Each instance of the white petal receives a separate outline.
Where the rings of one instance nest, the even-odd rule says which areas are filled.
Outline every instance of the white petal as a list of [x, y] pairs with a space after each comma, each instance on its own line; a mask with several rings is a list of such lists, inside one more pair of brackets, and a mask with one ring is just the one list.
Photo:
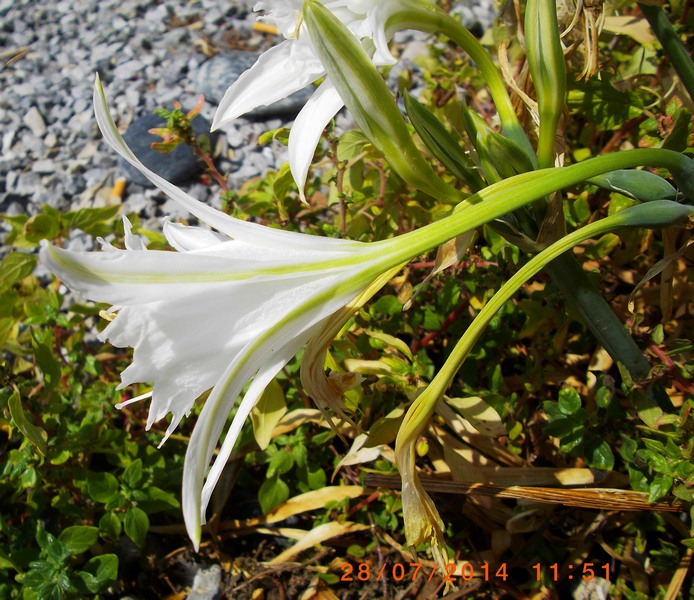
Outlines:
[[326, 79], [311, 97], [298, 115], [290, 131], [288, 152], [290, 168], [294, 179], [300, 191], [302, 201], [306, 202], [304, 191], [309, 168], [322, 133], [330, 121], [344, 105], [340, 95], [331, 83]]
[[77, 252], [58, 248], [43, 242], [40, 252], [41, 261], [71, 288], [90, 300], [118, 305], [139, 305], [159, 301], [174, 300], [191, 295], [191, 289], [218, 294], [229, 293], [240, 284], [250, 294], [254, 286], [268, 281], [278, 288], [292, 285], [334, 272], [341, 272], [365, 259], [367, 246], [358, 244], [351, 252], [321, 253], [288, 247], [281, 251], [269, 252], [239, 241], [232, 240], [190, 252], [150, 251], [144, 252], [114, 249], [107, 252]]
[[354, 243], [344, 240], [304, 235], [299, 233], [280, 230], [233, 218], [199, 201], [156, 174], [143, 165], [126, 145], [110, 115], [104, 92], [97, 74], [94, 93], [95, 115], [100, 129], [109, 145], [125, 160], [136, 168], [155, 185], [192, 214], [212, 227], [232, 238], [245, 241], [256, 246], [283, 248], [288, 246], [329, 250], [339, 250]]
[[169, 244], [179, 252], [194, 250], [199, 250], [210, 247], [223, 242], [228, 242], [230, 238], [201, 227], [186, 226], [181, 224], [165, 221], [163, 225], [163, 232]]
[[324, 71], [321, 62], [316, 58], [307, 36], [298, 41], [287, 40], [263, 53], [252, 67], [243, 73], [227, 90], [215, 114], [212, 126], [213, 130], [231, 122], [240, 116], [260, 106], [267, 106], [301, 89], [323, 75]]
[[[244, 349], [238, 359], [231, 363], [214, 388], [201, 413], [188, 446], [184, 465], [183, 484], [183, 512], [187, 530], [196, 547], [199, 545], [201, 524], [204, 520], [204, 513], [213, 488], [232, 450], [247, 416], [265, 387], [278, 371], [291, 359], [321, 323], [340, 307], [347, 303], [357, 293], [345, 290], [324, 303], [315, 305], [309, 300], [306, 305], [313, 307], [302, 314], [296, 314], [302, 303], [295, 300], [291, 317], [286, 316], [277, 321], [277, 325], [268, 329]], [[224, 427], [226, 417], [230, 412], [242, 387], [252, 377], [258, 378], [258, 385], [252, 384], [247, 395], [242, 401], [206, 483], [205, 474]], [[329, 285], [322, 289], [330, 289]]]
[[384, 22], [378, 10], [374, 9], [367, 19], [368, 24], [367, 26], [370, 31], [370, 36], [373, 40], [375, 47], [375, 52], [372, 58], [372, 62], [377, 66], [395, 65], [398, 61], [391, 53], [388, 45], [390, 40], [384, 28]]
[[137, 236], [132, 233], [132, 225], [125, 215], [123, 216], [124, 234], [124, 239], [125, 245], [128, 250], [139, 251], [147, 250], [144, 242], [141, 237]]

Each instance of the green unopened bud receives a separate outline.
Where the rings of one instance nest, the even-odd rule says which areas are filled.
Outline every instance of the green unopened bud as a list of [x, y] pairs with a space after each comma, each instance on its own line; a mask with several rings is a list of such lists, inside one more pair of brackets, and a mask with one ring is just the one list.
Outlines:
[[610, 191], [617, 192], [640, 201], [649, 201], [666, 199], [675, 200], [678, 192], [663, 178], [653, 173], [643, 170], [629, 170], [618, 170], [589, 179], [588, 182], [599, 186]]
[[464, 195], [440, 179], [416, 148], [409, 129], [393, 96], [357, 38], [326, 8], [317, 0], [307, 0], [304, 5], [304, 17], [315, 52], [321, 61], [329, 78], [357, 123], [365, 134], [399, 176], [410, 185], [444, 202], [456, 204], [464, 199]]
[[555, 157], [555, 139], [559, 121], [564, 107], [566, 94], [566, 79], [564, 55], [557, 20], [555, 0], [528, 0], [526, 5], [525, 20], [525, 35], [527, 58], [532, 79], [536, 92], [539, 113], [540, 127], [537, 154], [540, 167], [554, 167]]
[[502, 134], [493, 130], [480, 116], [466, 108], [463, 112], [463, 120], [468, 134], [473, 141], [479, 157], [480, 166], [488, 184], [494, 183], [521, 173], [533, 170], [533, 165], [529, 157], [519, 145]]
[[679, 225], [688, 225], [694, 217], [694, 207], [667, 200], [657, 200], [627, 208], [612, 216], [615, 222], [621, 228], [632, 227], [655, 228], [668, 227]]
[[407, 113], [416, 131], [426, 146], [439, 161], [456, 177], [467, 184], [473, 191], [477, 191], [485, 185], [470, 158], [461, 147], [458, 141], [431, 112], [409, 94], [404, 94], [404, 101]]
[[410, 29], [436, 34], [442, 34], [458, 45], [470, 56], [486, 83], [492, 97], [505, 135], [516, 142], [526, 153], [531, 161], [535, 161], [535, 155], [528, 139], [518, 119], [501, 72], [491, 55], [469, 30], [461, 24], [459, 20], [449, 14], [429, 0], [398, 0], [401, 5], [401, 9], [392, 13], [386, 21], [386, 31]]
[[484, 173], [496, 172], [497, 178], [490, 180], [492, 182], [511, 177], [515, 175], [533, 170], [533, 166], [525, 152], [514, 142], [498, 132], [490, 129], [478, 132], [477, 145], [481, 166]]

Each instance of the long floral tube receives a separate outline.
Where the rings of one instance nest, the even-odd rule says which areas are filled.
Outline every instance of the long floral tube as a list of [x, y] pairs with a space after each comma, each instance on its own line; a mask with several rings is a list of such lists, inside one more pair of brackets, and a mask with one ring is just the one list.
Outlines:
[[[502, 216], [545, 196], [576, 185], [598, 175], [617, 170], [647, 166], [669, 169], [681, 192], [690, 198], [694, 198], [694, 161], [677, 152], [660, 149], [635, 149], [617, 153], [602, 155], [565, 167], [554, 167], [516, 175], [489, 186], [472, 195], [455, 207], [450, 215], [434, 223], [403, 235], [399, 239], [408, 239], [408, 248], [420, 249], [419, 254], [430, 248], [437, 247], [446, 241]], [[378, 244], [387, 244], [392, 240], [386, 240]]]
[[666, 227], [689, 222], [694, 215], [694, 207], [679, 204], [673, 201], [661, 200], [634, 206], [570, 233], [534, 257], [522, 267], [493, 295], [463, 334], [444, 364], [429, 385], [408, 409], [397, 436], [395, 454], [402, 480], [403, 510], [408, 544], [435, 543], [442, 538], [441, 521], [432, 502], [421, 485], [415, 466], [415, 443], [428, 424], [437, 406], [456, 374], [493, 317], [521, 286], [556, 258], [579, 243], [615, 230], [631, 227]]

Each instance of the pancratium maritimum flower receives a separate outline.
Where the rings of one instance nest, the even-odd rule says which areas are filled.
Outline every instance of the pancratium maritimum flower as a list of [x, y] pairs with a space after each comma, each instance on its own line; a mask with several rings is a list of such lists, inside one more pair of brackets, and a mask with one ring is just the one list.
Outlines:
[[[256, 3], [254, 11], [266, 11], [262, 19], [275, 24], [287, 39], [264, 53], [252, 67], [241, 75], [227, 91], [218, 108], [213, 121], [213, 130], [224, 125], [259, 106], [269, 105], [299, 90], [325, 75], [325, 68], [316, 54], [302, 18], [303, 0], [270, 0]], [[327, 0], [322, 3], [356, 35], [376, 66], [392, 65], [398, 62], [389, 51], [388, 43], [394, 32], [385, 26], [391, 16], [411, 6], [412, 0]], [[303, 198], [308, 170], [321, 134], [329, 122], [345, 104], [330, 80], [326, 77], [298, 115], [291, 129], [289, 140], [289, 162], [291, 171]]]
[[[168, 436], [202, 393], [211, 389], [187, 448], [183, 479], [183, 510], [188, 532], [196, 547], [199, 543], [206, 505], [243, 425], [266, 386], [306, 342], [385, 271], [395, 268], [404, 259], [378, 245], [324, 238], [274, 229], [236, 219], [201, 203], [147, 169], [126, 146], [110, 116], [103, 91], [97, 79], [94, 97], [97, 121], [108, 143], [163, 191], [217, 231], [165, 222], [164, 234], [175, 251], [148, 251], [125, 220], [125, 251], [103, 242], [103, 252], [74, 252], [44, 244], [40, 254], [45, 265], [73, 289], [92, 300], [110, 303], [115, 317], [100, 335], [118, 347], [134, 347], [134, 361], [122, 374], [122, 387], [137, 382], [154, 382], [148, 426], [172, 413]], [[212, 468], [205, 476], [228, 416], [245, 385], [250, 382]]]

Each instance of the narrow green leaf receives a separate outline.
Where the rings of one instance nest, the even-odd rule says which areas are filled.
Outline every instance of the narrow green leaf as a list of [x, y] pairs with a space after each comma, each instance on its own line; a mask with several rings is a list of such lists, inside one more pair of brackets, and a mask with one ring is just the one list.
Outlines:
[[47, 435], [46, 431], [30, 422], [23, 410], [19, 393], [15, 391], [8, 400], [8, 404], [11, 416], [17, 427], [31, 444], [34, 445], [41, 455], [46, 456]]
[[409, 94], [404, 94], [404, 100], [406, 111], [415, 130], [429, 150], [452, 174], [465, 183], [475, 192], [484, 187], [485, 183], [476, 171], [472, 162], [459, 143], [433, 114], [413, 97]]

